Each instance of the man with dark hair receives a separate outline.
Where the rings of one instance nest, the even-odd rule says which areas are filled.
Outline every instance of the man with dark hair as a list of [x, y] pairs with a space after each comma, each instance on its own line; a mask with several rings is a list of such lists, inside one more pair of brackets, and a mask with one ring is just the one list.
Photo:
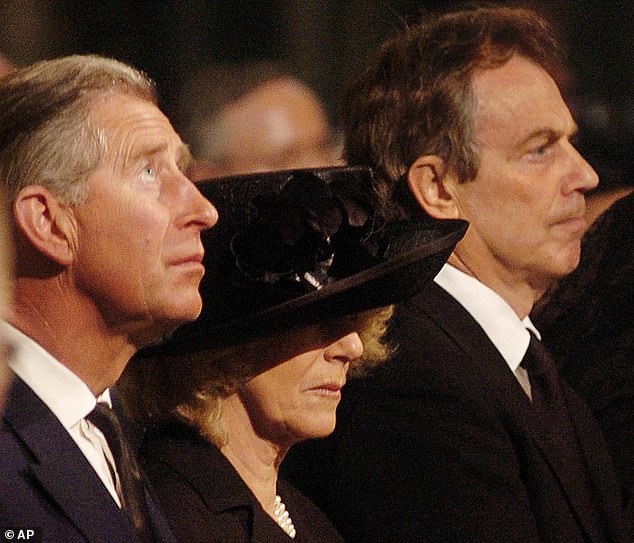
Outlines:
[[559, 45], [545, 20], [530, 10], [506, 7], [475, 7], [428, 18], [384, 44], [374, 62], [349, 91], [345, 108], [346, 156], [350, 163], [370, 165], [377, 171], [377, 190], [392, 216], [415, 215], [469, 220], [470, 228], [430, 287], [398, 308], [393, 334], [397, 355], [368, 378], [350, 384], [339, 411], [337, 430], [326, 442], [300, 447], [286, 459], [288, 475], [327, 512], [349, 542], [605, 542], [628, 541], [619, 492], [602, 435], [586, 405], [559, 379], [528, 315], [534, 303], [552, 282], [572, 271], [578, 264], [584, 226], [584, 193], [597, 185], [597, 175], [570, 142], [577, 128], [555, 82], [561, 60]]
[[203, 274], [201, 232], [215, 224], [218, 212], [183, 173], [188, 161], [188, 150], [158, 107], [153, 83], [140, 72], [122, 63], [101, 57], [78, 55], [40, 62], [18, 70], [0, 80], [0, 182], [10, 201], [16, 241], [15, 305], [8, 321], [0, 323], [0, 331], [16, 348], [9, 365], [15, 374], [0, 427], [0, 528], [4, 534], [31, 534], [36, 540], [54, 542], [158, 542], [174, 540], [162, 515], [146, 487], [113, 414], [109, 391], [135, 352], [185, 322], [194, 320], [202, 310], [198, 287]]

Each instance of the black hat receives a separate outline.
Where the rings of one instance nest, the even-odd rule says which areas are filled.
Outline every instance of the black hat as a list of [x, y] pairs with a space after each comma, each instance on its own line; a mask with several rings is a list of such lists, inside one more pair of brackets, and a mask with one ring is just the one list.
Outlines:
[[202, 181], [197, 187], [218, 208], [219, 220], [215, 227], [203, 233], [206, 272], [200, 287], [203, 303], [202, 313], [195, 322], [183, 325], [161, 344], [144, 349], [137, 356], [166, 355], [199, 351], [252, 339], [288, 329], [395, 303], [413, 295], [435, 276], [466, 231], [468, 224], [461, 220], [442, 220], [386, 222], [376, 208], [371, 169], [356, 167], [305, 169], [238, 176]]

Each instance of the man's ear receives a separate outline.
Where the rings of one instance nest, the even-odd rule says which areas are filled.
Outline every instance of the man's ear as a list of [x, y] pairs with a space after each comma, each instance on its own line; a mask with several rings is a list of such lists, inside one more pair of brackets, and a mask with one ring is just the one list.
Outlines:
[[72, 210], [44, 187], [39, 185], [28, 185], [18, 193], [13, 206], [14, 219], [18, 230], [31, 245], [44, 255], [61, 266], [67, 266], [72, 262], [76, 236], [76, 230]]
[[454, 180], [451, 173], [447, 171], [444, 160], [436, 155], [425, 155], [418, 158], [410, 167], [407, 174], [408, 185], [413, 195], [422, 207], [430, 216], [441, 219], [459, 218], [457, 205], [448, 188]]

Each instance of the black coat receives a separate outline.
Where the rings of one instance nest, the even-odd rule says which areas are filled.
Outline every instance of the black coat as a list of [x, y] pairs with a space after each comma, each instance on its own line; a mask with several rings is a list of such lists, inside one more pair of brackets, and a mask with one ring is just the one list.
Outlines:
[[315, 505], [293, 487], [283, 481], [278, 481], [278, 490], [291, 516], [297, 531], [296, 538], [292, 541], [266, 513], [253, 494], [227, 459], [215, 446], [199, 437], [195, 431], [182, 424], [175, 423], [148, 431], [144, 439], [140, 455], [141, 463], [152, 483], [179, 543], [291, 543], [343, 543], [342, 539], [332, 525]]
[[[18, 529], [34, 529], [37, 533], [30, 539], [43, 543], [133, 543], [137, 541], [130, 522], [117, 505], [87, 459], [62, 425], [49, 409], [22, 380], [16, 377], [10, 390], [0, 433], [0, 526], [3, 536], [6, 529], [14, 529], [17, 541]], [[150, 515], [158, 543], [175, 542], [166, 521], [153, 499], [148, 495]]]
[[[287, 476], [328, 514], [347, 541], [363, 543], [412, 542], [526, 543], [549, 542], [606, 541], [588, 523], [589, 513], [577, 503], [575, 488], [568, 482], [567, 467], [559, 462], [558, 454], [530, 412], [530, 402], [509, 367], [479, 325], [451, 296], [434, 283], [398, 309], [393, 332], [399, 353], [367, 379], [351, 382], [344, 392], [335, 433], [325, 441], [298, 445], [282, 466]], [[620, 495], [602, 436], [585, 403], [567, 387], [565, 392], [599, 503], [599, 515], [612, 542], [632, 541], [625, 534]]]

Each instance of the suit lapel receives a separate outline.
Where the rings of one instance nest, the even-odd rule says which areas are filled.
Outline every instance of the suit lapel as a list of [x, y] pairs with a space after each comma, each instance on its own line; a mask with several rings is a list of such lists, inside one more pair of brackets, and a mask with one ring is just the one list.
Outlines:
[[16, 378], [9, 397], [5, 414], [5, 420], [29, 450], [33, 458], [27, 476], [34, 478], [63, 513], [89, 541], [136, 541], [131, 524], [116, 504], [94, 470], [70, 436], [55, 416], [24, 382]]
[[[577, 491], [578, 477], [570, 466], [562, 460], [558, 448], [553, 442], [545, 428], [533, 423], [534, 433], [533, 440], [536, 446], [541, 452], [546, 462], [561, 485], [562, 491], [581, 525], [592, 541], [602, 541], [596, 510], [580, 499]], [[582, 454], [587, 466], [587, 458], [582, 447]], [[575, 434], [577, 429], [575, 424]]]
[[622, 510], [623, 496], [618, 493], [620, 488], [613, 467], [612, 461], [600, 427], [587, 404], [564, 382], [564, 391], [573, 423], [588, 470], [600, 507], [611, 521], [608, 525], [608, 529], [612, 530], [612, 540], [623, 540], [625, 529], [623, 525]]
[[[531, 438], [561, 486], [571, 508], [576, 512], [577, 516], [584, 528], [592, 537], [600, 540], [593, 523], [588, 521], [595, 515], [579, 502], [575, 491], [576, 485], [571, 483], [570, 467], [561, 462], [559, 453], [549, 437], [546, 431], [532, 415], [530, 400], [497, 349], [477, 322], [455, 299], [435, 283], [431, 283], [423, 292], [411, 301], [423, 311], [474, 361], [473, 367], [464, 370], [479, 372], [480, 379], [474, 381], [483, 383], [486, 390], [500, 391], [495, 401], [507, 406], [505, 411], [510, 413], [516, 426], [518, 423]], [[582, 440], [584, 455], [587, 449], [588, 440], [586, 435]], [[578, 431], [578, 420], [573, 416], [574, 431]]]
[[479, 377], [473, 381], [484, 385], [488, 390], [499, 391], [496, 401], [505, 404], [511, 403], [514, 410], [525, 412], [530, 408], [530, 401], [504, 359], [478, 323], [455, 299], [437, 284], [432, 282], [422, 293], [412, 299], [412, 303], [430, 317], [438, 327], [444, 331], [447, 337], [457, 345], [473, 362], [472, 367], [465, 367], [465, 372], [475, 372]]

